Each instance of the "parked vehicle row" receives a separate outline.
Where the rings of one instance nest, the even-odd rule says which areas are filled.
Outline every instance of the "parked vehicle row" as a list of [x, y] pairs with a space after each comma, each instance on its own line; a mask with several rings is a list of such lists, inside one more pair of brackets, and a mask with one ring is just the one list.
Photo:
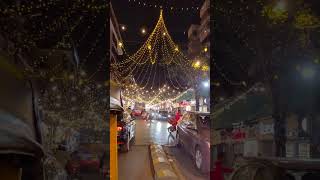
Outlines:
[[118, 131], [117, 138], [117, 142], [119, 147], [122, 152], [128, 152], [130, 149], [131, 142], [134, 140], [135, 134], [136, 124], [134, 120], [130, 116], [125, 113], [124, 113], [117, 116], [117, 133]]
[[176, 138], [178, 147], [182, 147], [193, 157], [195, 166], [199, 171], [204, 172], [210, 172], [210, 120], [209, 113], [197, 112], [187, 112], [178, 123], [177, 128]]

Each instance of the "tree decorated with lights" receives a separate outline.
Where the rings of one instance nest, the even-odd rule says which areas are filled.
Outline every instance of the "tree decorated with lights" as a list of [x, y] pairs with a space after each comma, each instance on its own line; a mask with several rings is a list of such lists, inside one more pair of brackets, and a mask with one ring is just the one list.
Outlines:
[[[319, 35], [317, 30], [320, 26], [320, 16], [316, 14], [315, 9], [303, 0], [294, 1], [288, 0], [278, 0], [268, 1], [252, 0], [250, 1], [224, 2], [216, 4], [215, 10], [216, 24], [216, 33], [218, 38], [215, 39], [218, 44], [224, 46], [230, 63], [224, 63], [225, 68], [217, 72], [222, 76], [227, 73], [221, 73], [228, 71], [229, 77], [233, 75], [232, 79], [236, 79], [240, 82], [243, 81], [250, 86], [258, 81], [264, 82], [273, 100], [273, 110], [275, 129], [276, 156], [284, 156], [285, 152], [285, 119], [291, 104], [287, 101], [294, 101], [294, 98], [289, 98], [294, 92], [298, 91], [298, 87], [301, 83], [298, 85], [294, 78], [300, 78], [304, 64], [312, 64], [316, 66], [319, 64], [319, 52], [316, 48], [315, 44], [319, 43], [315, 38], [311, 40], [311, 36], [315, 37]], [[217, 57], [215, 63], [221, 66], [222, 62]], [[229, 81], [225, 81], [232, 86], [234, 85]], [[221, 36], [226, 39], [221, 40]], [[216, 54], [222, 53], [218, 51]]]
[[106, 111], [107, 105], [107, 97], [106, 93], [108, 88], [105, 85], [99, 84], [89, 80], [85, 71], [81, 70], [78, 75], [71, 72], [64, 72], [48, 79], [50, 83], [48, 87], [44, 89], [39, 101], [42, 110], [44, 115], [44, 120], [50, 131], [47, 143], [52, 144], [56, 134], [57, 127], [70, 128], [78, 131], [83, 128], [90, 129], [99, 132], [104, 131], [107, 127], [106, 118], [104, 112]]
[[[138, 100], [150, 104], [156, 104], [162, 101], [173, 98], [179, 95], [179, 94], [193, 86], [194, 77], [196, 74], [196, 70], [201, 70], [204, 72], [209, 72], [209, 65], [201, 64], [188, 59], [183, 53], [181, 49], [172, 39], [165, 24], [163, 16], [163, 12], [161, 9], [159, 18], [152, 32], [142, 46], [132, 55], [119, 62], [111, 62], [112, 70], [117, 78], [118, 82], [123, 82], [123, 80], [129, 77], [135, 77], [135, 82], [124, 89], [124, 96], [131, 100], [135, 98]], [[124, 49], [124, 43], [120, 42], [118, 47]], [[163, 79], [162, 83], [159, 79]]]

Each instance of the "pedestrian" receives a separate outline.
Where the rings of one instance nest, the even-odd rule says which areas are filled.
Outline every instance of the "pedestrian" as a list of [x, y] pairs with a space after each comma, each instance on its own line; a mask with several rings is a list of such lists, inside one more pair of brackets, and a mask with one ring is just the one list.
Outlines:
[[211, 180], [224, 180], [224, 173], [230, 173], [234, 170], [233, 169], [229, 168], [223, 166], [223, 161], [224, 155], [223, 153], [219, 153], [217, 159], [217, 161], [215, 163], [215, 167], [210, 177], [211, 177]]
[[179, 109], [175, 115], [175, 123], [177, 124], [181, 117], [182, 117], [181, 110]]

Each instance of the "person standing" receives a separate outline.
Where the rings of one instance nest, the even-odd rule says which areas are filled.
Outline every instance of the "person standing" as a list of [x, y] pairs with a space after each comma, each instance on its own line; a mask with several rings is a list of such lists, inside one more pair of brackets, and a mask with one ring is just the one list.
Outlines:
[[219, 153], [218, 156], [218, 158], [216, 162], [215, 163], [215, 167], [211, 175], [210, 174], [211, 180], [224, 180], [224, 175], [225, 173], [229, 173], [233, 172], [233, 169], [229, 168], [223, 166], [223, 161], [224, 155], [223, 153]]

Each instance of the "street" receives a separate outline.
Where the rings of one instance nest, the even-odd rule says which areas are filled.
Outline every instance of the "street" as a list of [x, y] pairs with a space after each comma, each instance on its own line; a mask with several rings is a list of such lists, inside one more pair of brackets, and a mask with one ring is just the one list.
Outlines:
[[209, 180], [210, 178], [209, 174], [202, 174], [198, 171], [197, 171], [195, 167], [194, 162], [189, 154], [184, 150], [175, 146], [173, 147], [165, 147], [164, 149], [168, 155], [169, 158], [172, 159], [173, 162], [175, 167], [178, 169], [181, 179], [188, 180]]
[[149, 149], [148, 145], [153, 144], [160, 144], [164, 146], [164, 149], [169, 156], [168, 157], [173, 160], [174, 166], [178, 167], [178, 174], [182, 174], [182, 178], [187, 180], [190, 179], [195, 180], [199, 180], [208, 179], [208, 177], [200, 174], [195, 168], [193, 162], [189, 156], [182, 150], [175, 147], [175, 142], [173, 138], [176, 135], [170, 136], [167, 128], [171, 125], [165, 121], [156, 120], [152, 120], [152, 122], [147, 122], [138, 118], [136, 121], [136, 135], [134, 144], [132, 144], [130, 151], [127, 153], [119, 153], [118, 159], [119, 165], [119, 180], [132, 180], [149, 179], [153, 179], [152, 172], [152, 166]]

